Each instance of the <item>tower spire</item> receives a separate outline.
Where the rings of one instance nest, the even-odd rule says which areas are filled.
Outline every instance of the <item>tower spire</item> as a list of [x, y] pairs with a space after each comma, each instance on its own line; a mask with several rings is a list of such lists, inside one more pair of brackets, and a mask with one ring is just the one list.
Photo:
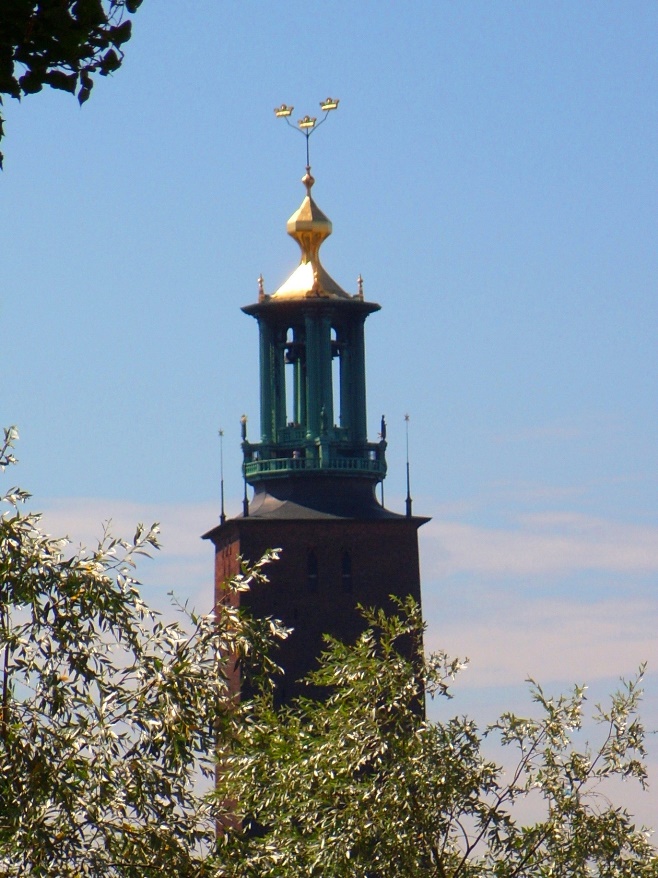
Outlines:
[[[378, 442], [369, 442], [367, 436], [364, 323], [369, 314], [379, 310], [380, 305], [364, 300], [362, 278], [354, 295], [347, 292], [327, 273], [320, 260], [320, 246], [332, 232], [332, 223], [313, 199], [314, 180], [307, 151], [307, 165], [301, 181], [306, 191], [300, 206], [288, 220], [286, 230], [300, 247], [300, 262], [289, 278], [270, 295], [265, 295], [260, 281], [258, 301], [242, 309], [258, 320], [260, 341], [260, 441], [248, 441], [243, 428], [244, 478], [257, 492], [251, 505], [243, 502], [245, 516], [274, 501], [265, 499], [286, 490], [289, 497], [302, 495], [313, 508], [326, 504], [330, 497], [355, 510], [373, 509], [376, 502], [374, 488], [386, 477], [385, 436]], [[330, 97], [320, 105], [325, 114], [320, 123], [308, 116], [301, 119], [296, 128], [305, 136], [307, 147], [311, 135], [339, 103]], [[282, 104], [274, 113], [288, 123], [293, 108]], [[376, 508], [384, 514], [382, 493], [382, 504]]]
[[319, 250], [322, 243], [332, 232], [332, 223], [318, 207], [312, 197], [311, 192], [315, 180], [311, 172], [309, 144], [311, 135], [325, 122], [329, 113], [338, 107], [339, 100], [329, 97], [320, 103], [320, 108], [325, 114], [319, 122], [313, 117], [306, 115], [295, 125], [289, 121], [294, 108], [283, 104], [274, 110], [276, 118], [284, 118], [289, 127], [305, 136], [306, 144], [306, 167], [302, 182], [306, 190], [306, 195], [300, 207], [289, 219], [287, 225], [288, 234], [296, 240], [301, 250], [300, 264], [296, 270], [280, 288], [274, 293], [272, 298], [287, 298], [293, 296], [339, 296], [343, 298], [352, 298], [329, 275], [320, 263]]

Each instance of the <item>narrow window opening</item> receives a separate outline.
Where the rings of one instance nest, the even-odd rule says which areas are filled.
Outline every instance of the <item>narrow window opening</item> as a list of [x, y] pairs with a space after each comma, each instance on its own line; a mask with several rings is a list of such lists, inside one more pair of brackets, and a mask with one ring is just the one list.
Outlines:
[[315, 551], [311, 550], [308, 554], [307, 559], [307, 578], [309, 590], [313, 591], [317, 590], [318, 584], [318, 561]]
[[341, 370], [341, 348], [339, 343], [336, 329], [332, 328], [331, 333], [332, 369], [332, 394], [334, 418], [335, 423], [339, 426], [343, 426], [341, 416], [341, 382], [340, 378]]
[[346, 551], [342, 554], [341, 567], [341, 582], [343, 590], [347, 592], [352, 592], [353, 587], [352, 576], [352, 564], [350, 552]]
[[291, 426], [294, 422], [295, 418], [295, 398], [294, 394], [295, 388], [295, 369], [296, 353], [293, 341], [292, 330], [288, 329], [286, 333], [284, 362], [285, 364], [285, 382], [286, 414], [286, 422], [287, 426]]

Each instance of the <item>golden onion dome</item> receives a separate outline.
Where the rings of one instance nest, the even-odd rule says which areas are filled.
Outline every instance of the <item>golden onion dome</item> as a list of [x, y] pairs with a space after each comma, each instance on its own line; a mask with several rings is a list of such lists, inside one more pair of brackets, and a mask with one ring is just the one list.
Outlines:
[[300, 264], [290, 276], [272, 295], [271, 299], [288, 299], [321, 297], [326, 298], [353, 298], [344, 291], [322, 266], [319, 255], [319, 249], [323, 242], [332, 232], [332, 223], [316, 204], [311, 196], [311, 189], [315, 181], [308, 166], [302, 181], [306, 188], [307, 193], [299, 208], [290, 218], [287, 223], [287, 233], [298, 242], [301, 252]]

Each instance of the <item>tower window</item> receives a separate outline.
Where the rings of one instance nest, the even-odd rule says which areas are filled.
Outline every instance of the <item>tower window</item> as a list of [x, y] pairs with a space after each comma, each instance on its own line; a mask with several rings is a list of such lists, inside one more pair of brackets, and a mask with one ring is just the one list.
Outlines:
[[351, 592], [353, 587], [352, 576], [352, 564], [350, 552], [346, 551], [342, 554], [341, 567], [341, 584], [344, 591]]
[[316, 591], [318, 586], [318, 562], [316, 552], [312, 550], [308, 552], [307, 561], [307, 578], [309, 590]]

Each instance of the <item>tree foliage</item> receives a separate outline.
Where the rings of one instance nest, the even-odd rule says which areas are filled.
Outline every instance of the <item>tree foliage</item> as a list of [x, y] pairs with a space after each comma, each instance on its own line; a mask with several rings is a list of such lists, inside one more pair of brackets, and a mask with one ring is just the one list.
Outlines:
[[[583, 688], [552, 699], [533, 683], [534, 718], [521, 718], [508, 713], [482, 733], [470, 719], [458, 716], [441, 722], [425, 722], [417, 708], [419, 675], [428, 693], [443, 697], [460, 664], [440, 653], [425, 660], [422, 654], [422, 624], [418, 607], [407, 603], [393, 619], [380, 612], [364, 612], [367, 629], [354, 647], [330, 639], [320, 667], [309, 679], [328, 693], [326, 701], [301, 700], [287, 709], [274, 711], [268, 694], [245, 708], [238, 739], [220, 774], [219, 799], [237, 803], [242, 825], [229, 824], [224, 836], [231, 863], [221, 874], [236, 876], [331, 876], [335, 878], [490, 878], [645, 878], [658, 875], [658, 858], [645, 830], [636, 827], [626, 810], [613, 806], [605, 796], [605, 781], [615, 777], [634, 778], [645, 785], [643, 728], [636, 714], [640, 692], [637, 679], [625, 684], [594, 717], [604, 733], [597, 747], [576, 748], [572, 737], [581, 729], [585, 696]], [[507, 771], [486, 755], [496, 740]], [[542, 815], [527, 825], [523, 818], [529, 804]], [[419, 647], [413, 658], [407, 657], [409, 640]]]
[[[0, 519], [0, 875], [12, 878], [103, 876], [110, 878], [247, 878], [523, 878], [658, 878], [658, 857], [647, 832], [608, 800], [606, 782], [619, 777], [646, 783], [639, 680], [628, 681], [594, 717], [601, 732], [595, 745], [575, 745], [584, 719], [584, 688], [553, 699], [533, 683], [533, 716], [506, 714], [483, 731], [462, 715], [429, 723], [421, 710], [422, 693], [439, 698], [447, 714], [449, 687], [461, 664], [442, 653], [425, 658], [422, 651], [423, 625], [417, 605], [400, 602], [396, 616], [364, 610], [364, 632], [354, 645], [331, 640], [310, 682], [325, 691], [326, 699], [303, 698], [282, 709], [274, 710], [272, 646], [286, 633], [273, 620], [253, 620], [227, 603], [205, 617], [185, 612], [181, 622], [164, 622], [142, 603], [134, 573], [135, 558], [157, 548], [157, 529], [139, 527], [130, 542], [105, 535], [94, 551], [78, 550], [43, 533], [38, 515], [23, 510], [27, 495], [16, 487], [5, 493], [6, 512]], [[264, 579], [265, 559], [226, 585], [236, 592]], [[236, 660], [256, 696], [237, 702], [230, 682]], [[11, 447], [16, 431], [8, 430], [0, 447], [0, 470], [14, 462]]]
[[[93, 73], [107, 76], [119, 68], [123, 59], [122, 46], [130, 39], [132, 23], [128, 15], [135, 12], [143, 0], [2, 0], [0, 7], [0, 104], [4, 95], [19, 99], [24, 95], [36, 93], [46, 86], [76, 94], [81, 105], [89, 98], [94, 84]], [[0, 116], [0, 141], [3, 135], [3, 122]]]
[[[2, 876], [120, 876], [130, 878], [211, 875], [208, 854], [214, 843], [215, 823], [206, 791], [199, 788], [199, 774], [214, 778], [216, 742], [231, 737], [235, 719], [228, 676], [234, 658], [252, 662], [255, 674], [272, 670], [265, 658], [275, 626], [249, 621], [228, 605], [208, 616], [184, 615], [182, 623], [164, 623], [141, 602], [133, 572], [135, 558], [157, 547], [157, 528], [138, 528], [132, 541], [117, 540], [106, 533], [96, 550], [72, 552], [66, 540], [54, 540], [41, 531], [38, 515], [20, 510], [28, 495], [14, 487], [3, 498], [9, 509], [0, 519], [0, 870]], [[16, 431], [8, 430], [0, 447], [0, 469], [14, 461], [10, 448]], [[231, 585], [238, 591], [263, 574], [258, 565]]]

